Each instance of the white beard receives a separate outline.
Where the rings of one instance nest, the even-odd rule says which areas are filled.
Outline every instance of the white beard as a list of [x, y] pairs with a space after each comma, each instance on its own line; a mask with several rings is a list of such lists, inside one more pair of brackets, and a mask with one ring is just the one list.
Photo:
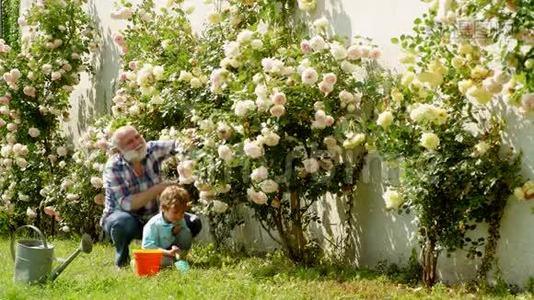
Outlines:
[[145, 157], [147, 153], [147, 148], [145, 143], [141, 149], [137, 150], [130, 150], [123, 153], [122, 155], [124, 159], [131, 163], [135, 161], [140, 161], [145, 158]]

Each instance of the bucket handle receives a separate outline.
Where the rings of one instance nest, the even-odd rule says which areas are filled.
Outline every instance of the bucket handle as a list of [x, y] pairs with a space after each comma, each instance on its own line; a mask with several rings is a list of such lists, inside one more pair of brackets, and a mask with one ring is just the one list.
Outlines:
[[15, 238], [18, 231], [24, 228], [28, 228], [32, 229], [38, 233], [45, 248], [48, 248], [44, 234], [36, 227], [32, 225], [24, 225], [19, 227], [18, 227], [13, 234], [11, 238], [11, 253], [13, 261], [15, 261]]

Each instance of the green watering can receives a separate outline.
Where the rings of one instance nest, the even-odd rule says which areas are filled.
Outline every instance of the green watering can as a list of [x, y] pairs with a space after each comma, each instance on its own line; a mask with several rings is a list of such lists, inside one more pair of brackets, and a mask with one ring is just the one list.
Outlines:
[[[60, 274], [80, 252], [89, 253], [92, 251], [92, 241], [89, 235], [83, 234], [79, 248], [73, 253], [59, 266], [52, 271], [53, 254], [54, 246], [47, 243], [44, 235], [37, 227], [30, 225], [23, 225], [15, 230], [11, 240], [11, 252], [15, 265], [14, 281], [26, 283], [42, 283], [48, 280], [52, 281], [56, 279]], [[40, 240], [32, 239], [28, 239], [15, 241], [16, 234], [23, 228], [32, 229], [38, 233]]]

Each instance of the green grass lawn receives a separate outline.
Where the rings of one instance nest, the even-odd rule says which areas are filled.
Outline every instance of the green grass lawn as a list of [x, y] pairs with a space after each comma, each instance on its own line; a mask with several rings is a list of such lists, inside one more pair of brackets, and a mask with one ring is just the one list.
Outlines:
[[[197, 247], [191, 256], [191, 270], [185, 274], [170, 268], [162, 271], [156, 276], [145, 278], [136, 277], [130, 268], [118, 272], [112, 264], [113, 250], [109, 244], [96, 244], [91, 254], [82, 254], [53, 282], [42, 285], [26, 285], [13, 283], [13, 264], [9, 249], [9, 241], [0, 237], [0, 299], [242, 299], [412, 299], [416, 298], [433, 299], [514, 299], [518, 297], [531, 300], [533, 295], [525, 294], [513, 296], [504, 292], [499, 294], [481, 293], [471, 293], [463, 286], [451, 288], [439, 284], [430, 290], [398, 283], [392, 278], [365, 270], [357, 270], [331, 266], [320, 266], [312, 268], [296, 267], [277, 253], [261, 258], [255, 257], [237, 257], [215, 252], [212, 247], [207, 246]], [[66, 257], [77, 247], [78, 241], [51, 241], [55, 246], [55, 254], [59, 257]]]

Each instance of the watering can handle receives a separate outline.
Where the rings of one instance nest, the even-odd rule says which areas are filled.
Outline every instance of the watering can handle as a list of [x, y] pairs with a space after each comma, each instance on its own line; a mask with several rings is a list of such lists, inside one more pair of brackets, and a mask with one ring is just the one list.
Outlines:
[[24, 228], [28, 228], [32, 229], [38, 233], [45, 248], [48, 248], [44, 234], [36, 227], [32, 225], [24, 225], [19, 227], [18, 227], [13, 234], [11, 238], [11, 253], [13, 261], [15, 261], [15, 238], [18, 231]]

